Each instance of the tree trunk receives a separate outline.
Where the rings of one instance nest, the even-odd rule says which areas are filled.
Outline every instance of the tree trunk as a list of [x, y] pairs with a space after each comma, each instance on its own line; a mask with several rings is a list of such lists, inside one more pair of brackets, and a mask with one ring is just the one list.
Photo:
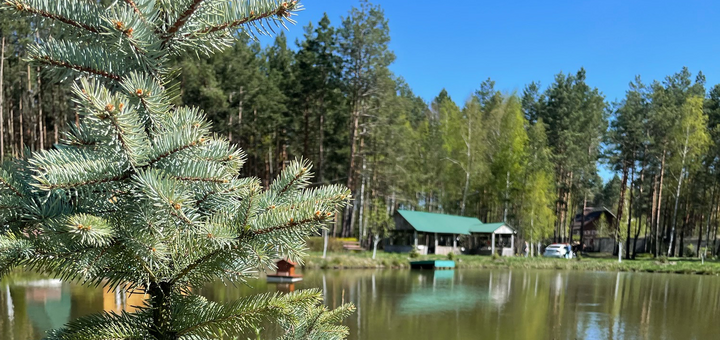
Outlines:
[[172, 286], [169, 282], [151, 283], [147, 292], [149, 296], [150, 304], [152, 307], [152, 321], [153, 325], [149, 328], [151, 337], [157, 340], [176, 340], [179, 336], [174, 332], [172, 330], [173, 324], [172, 315], [172, 306], [170, 297], [172, 293]]
[[20, 97], [19, 104], [19, 142], [18, 153], [21, 158], [24, 154], [25, 145], [24, 132], [25, 129], [24, 124], [24, 118], [23, 120], [24, 112], [24, 99]]
[[559, 175], [558, 174], [558, 179], [556, 182], [556, 196], [557, 198], [555, 204], [555, 214], [556, 218], [553, 233], [553, 242], [558, 242], [558, 233], [560, 220], [561, 202], [563, 196], [561, 183], [562, 171], [561, 167], [558, 166], [556, 171]]
[[365, 192], [366, 178], [365, 174], [366, 170], [366, 162], [365, 155], [362, 155], [362, 160], [361, 181], [360, 196], [359, 219], [359, 240], [363, 246], [365, 233], [364, 225], [365, 219], [364, 220]]
[[[706, 223], [706, 249], [709, 248], [710, 244], [710, 228], [711, 220], [713, 219], [715, 208], [715, 201], [717, 194], [718, 189], [717, 187], [717, 183], [716, 183], [712, 190], [712, 197], [710, 203], [710, 207]], [[698, 245], [698, 250], [700, 246], [700, 242]]]
[[[644, 175], [645, 171], [647, 150], [647, 145], [643, 154], [643, 160], [641, 166], [640, 176], [639, 191], [639, 210], [637, 228], [634, 238], [633, 244], [632, 255], [632, 260], [636, 259], [637, 249], [637, 242], [640, 232], [642, 228], [642, 219], [644, 208], [645, 198], [643, 194], [644, 188]], [[647, 230], [646, 228], [645, 243], [645, 248], [647, 245]]]
[[5, 36], [3, 35], [1, 43], [0, 52], [0, 164], [4, 161], [5, 146], [4, 141], [5, 137], [4, 126], [5, 125], [4, 118], [4, 69], [5, 47]]
[[238, 115], [238, 123], [237, 121], [238, 127], [238, 132], [241, 133], [242, 125], [243, 114], [244, 96], [244, 87], [240, 85], [239, 94]]
[[[650, 222], [649, 226], [651, 237], [653, 240], [651, 251], [656, 258], [657, 254], [655, 251], [655, 231], [654, 231], [656, 215], [657, 196], [658, 186], [658, 176], [656, 172], [653, 177], [652, 199], [650, 215]], [[646, 234], [645, 251], [648, 251], [648, 241], [647, 236], [648, 238], [647, 226], [646, 228]]]
[[[715, 220], [713, 220], [713, 243], [712, 247], [711, 254], [715, 255], [715, 246], [717, 242], [718, 217], [718, 214], [720, 214], [720, 195], [717, 195], [716, 200], [713, 206], [715, 210]], [[709, 240], [708, 238], [708, 246], [709, 244], [710, 238]]]
[[38, 67], [36, 72], [37, 82], [37, 96], [38, 114], [37, 118], [38, 120], [39, 150], [43, 150], [45, 147], [45, 127], [43, 114], [42, 95], [42, 88], [40, 72], [40, 67]]
[[679, 241], [679, 246], [676, 248], [674, 243], [673, 245], [674, 253], [673, 251], [674, 256], [679, 257], [685, 257], [684, 250], [684, 238], [687, 227], [690, 222], [690, 218], [693, 213], [689, 211], [689, 202], [686, 202], [685, 207], [685, 211], [686, 213], [681, 228], [676, 232], [680, 234]]
[[[685, 172], [685, 156], [687, 152], [684, 151], [681, 164], [681, 172], [678, 181], [676, 192], [675, 204], [671, 222], [671, 227], [670, 242], [671, 246], [674, 242], [674, 235], [676, 231], [676, 221], [681, 190], [682, 183]], [[672, 245], [668, 251], [668, 256], [671, 256]], [[686, 150], [688, 141], [686, 137]]]
[[506, 177], [506, 184], [504, 208], [503, 217], [502, 221], [507, 223], [507, 218], [509, 199], [509, 186], [510, 182], [509, 180], [510, 176], [510, 172], [508, 171], [507, 170]]
[[51, 103], [53, 122], [53, 143], [56, 144], [59, 142], [59, 135], [60, 113], [60, 108], [55, 104], [59, 102], [56, 97], [58, 91], [58, 87], [55, 85], [51, 91]]
[[662, 194], [665, 165], [666, 152], [663, 148], [661, 163], [660, 172], [659, 187], [657, 199], [657, 216], [655, 220], [655, 257], [659, 256], [660, 252], [659, 231], [661, 212]]
[[585, 211], [587, 207], [587, 193], [584, 194], [584, 195], [582, 212], [580, 212], [581, 217], [580, 234], [579, 236], [580, 248], [581, 253], [584, 249], [584, 235], [585, 219], [586, 221], [585, 215]]
[[531, 228], [530, 227], [531, 233], [531, 240], [530, 245], [531, 243], [531, 248], [530, 253], [531, 251], [531, 257], [533, 257], [533, 251], [532, 246], [533, 242], [532, 238], [532, 234], [534, 230], [534, 207], [532, 207], [531, 210], [530, 218], [530, 222]]
[[[620, 192], [620, 196], [618, 204], [618, 211], [616, 216], [616, 220], [614, 224], [615, 238], [616, 243], [621, 243], [621, 238], [620, 238], [622, 215], [623, 215], [624, 203], [625, 195], [627, 186], [628, 174], [629, 171], [627, 161], [623, 160], [622, 178]], [[617, 255], [618, 248], [614, 248], [613, 255]]]
[[564, 222], [562, 226], [563, 240], [569, 243], [572, 243], [572, 238], [571, 231], [569, 230], [572, 224], [572, 217], [573, 215], [571, 209], [573, 209], [574, 205], [572, 202], [573, 182], [574, 173], [571, 170], [568, 183], [567, 198], [565, 205]]
[[[350, 148], [350, 162], [348, 171], [347, 186], [352, 192], [355, 192], [354, 187], [354, 179], [356, 171], [356, 164], [355, 160], [357, 151], [357, 138], [359, 123], [359, 104], [357, 98], [353, 104], [353, 108], [351, 114]], [[352, 204], [347, 207], [346, 206], [343, 227], [343, 237], [349, 237], [352, 233], [352, 225], [354, 213]]]
[[705, 217], [704, 215], [701, 215], [700, 223], [698, 225], [699, 228], [697, 245], [696, 247], [697, 251], [696, 256], [700, 258], [701, 249], [701, 245], [703, 237], [703, 225]]
[[466, 148], [466, 164], [464, 169], [466, 174], [465, 183], [463, 191], [462, 201], [461, 206], [461, 211], [460, 215], [464, 217], [468, 191], [469, 187], [471, 171], [471, 146], [472, 126], [470, 117], [467, 117], [468, 120], [467, 125], [467, 139], [465, 140]]
[[13, 157], [17, 157], [18, 155], [17, 151], [17, 147], [15, 139], [15, 134], [14, 123], [15, 125], [14, 109], [12, 100], [10, 100], [8, 105], [9, 109], [9, 117], [8, 122], [9, 138]]
[[[627, 228], [626, 241], [625, 258], [628, 259], [630, 258], [630, 246], [632, 217], [633, 199], [634, 194], [633, 188], [635, 168], [635, 164], [632, 163], [631, 172], [631, 176], [629, 189], [630, 193], [630, 199], [628, 205], [629, 210], [628, 215], [628, 221]], [[633, 152], [633, 163], [634, 163], [635, 154]]]
[[309, 127], [310, 117], [309, 110], [307, 100], [303, 112], [303, 125], [304, 129], [303, 134], [304, 134], [303, 139], [303, 157], [309, 158], [309, 145], [310, 125]]
[[319, 117], [318, 136], [319, 136], [318, 145], [319, 146], [318, 159], [317, 177], [319, 183], [324, 183], [324, 114], [321, 109]]
[[377, 246], [380, 240], [380, 239], [379, 235], [375, 234], [374, 236], [373, 247], [373, 252], [372, 259], [375, 259], [376, 256]]
[[[664, 251], [666, 251], [670, 248], [669, 244], [671, 227], [671, 218], [672, 212], [671, 205], [667, 204], [664, 209], [663, 218], [663, 227], [662, 225], [663, 233], [663, 242], [662, 246]], [[668, 254], [664, 254], [665, 256]]]

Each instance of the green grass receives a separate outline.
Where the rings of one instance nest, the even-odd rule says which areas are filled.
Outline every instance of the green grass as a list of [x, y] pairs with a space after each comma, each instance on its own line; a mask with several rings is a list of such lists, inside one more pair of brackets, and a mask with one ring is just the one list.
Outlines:
[[[703, 265], [699, 259], [679, 258], [671, 258], [664, 261], [645, 256], [634, 260], [625, 260], [621, 263], [616, 262], [618, 258], [602, 254], [591, 257], [584, 257], [579, 260], [555, 259], [538, 257], [530, 258], [518, 257], [493, 259], [488, 256], [460, 255], [455, 258], [457, 268], [519, 269], [542, 269], [604, 271], [647, 272], [711, 275], [720, 275], [720, 262], [714, 261], [706, 261]], [[337, 269], [364, 268], [409, 268], [410, 260], [432, 260], [447, 259], [447, 256], [433, 255], [421, 256], [415, 259], [410, 259], [408, 254], [398, 254], [378, 252], [375, 260], [371, 258], [372, 252], [354, 253], [337, 252], [329, 253], [324, 260], [321, 252], [311, 252], [305, 259], [305, 268]]]

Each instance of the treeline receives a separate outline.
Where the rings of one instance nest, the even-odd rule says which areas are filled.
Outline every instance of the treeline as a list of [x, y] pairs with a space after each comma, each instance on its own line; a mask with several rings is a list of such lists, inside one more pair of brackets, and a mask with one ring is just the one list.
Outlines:
[[51, 26], [47, 27], [21, 18], [14, 18], [3, 12], [0, 16], [0, 133], [0, 159], [5, 160], [8, 156], [21, 157], [28, 152], [52, 147], [62, 137], [62, 133], [67, 127], [68, 122], [73, 122], [76, 118], [71, 109], [71, 99], [69, 86], [57, 85], [55, 80], [41, 75], [40, 68], [26, 61], [28, 44], [41, 36], [53, 35], [55, 29]]
[[[684, 67], [680, 72], [667, 77], [663, 80], [646, 84], [638, 77], [631, 83], [624, 99], [612, 105], [612, 122], [606, 137], [608, 145], [607, 159], [620, 176], [608, 184], [619, 186], [619, 196], [617, 210], [620, 223], [616, 228], [627, 239], [626, 256], [630, 256], [631, 239], [635, 242], [641, 233], [651, 239], [651, 250], [657, 255], [678, 256], [688, 255], [701, 249], [702, 239], [713, 240], [707, 244], [712, 245], [713, 253], [717, 253], [718, 205], [720, 145], [715, 143], [718, 139], [720, 116], [720, 84], [707, 91], [703, 74], [693, 75]], [[685, 237], [696, 237], [698, 242], [690, 247], [685, 242]]]
[[[371, 236], [387, 233], [395, 209], [403, 208], [480, 217], [483, 222], [506, 221], [520, 230], [521, 236], [529, 241], [571, 239], [574, 215], [588, 206], [606, 206], [619, 218], [610, 222], [607, 234], [626, 244], [625, 250], [641, 235], [653, 241], [646, 245], [656, 254], [683, 254], [689, 237], [710, 240], [715, 250], [720, 202], [718, 169], [720, 148], [714, 144], [720, 119], [720, 86], [706, 92], [703, 74], [693, 77], [686, 68], [662, 81], [644, 84], [637, 77], [620, 103], [608, 103], [599, 90], [587, 84], [585, 70], [559, 75], [546, 87], [531, 82], [520, 94], [497, 91], [492, 80], [483, 81], [469, 98], [451, 98], [444, 90], [429, 102], [415, 95], [402, 78], [388, 70], [396, 57], [389, 48], [390, 32], [382, 8], [363, 1], [337, 23], [326, 17], [304, 27], [304, 37], [292, 43], [281, 33], [267, 48], [247, 38], [221, 54], [176, 60], [176, 82], [167, 86], [177, 92], [176, 103], [201, 107], [213, 122], [215, 131], [241, 146], [247, 154], [243, 175], [259, 177], [266, 186], [292, 159], [305, 158], [314, 164], [315, 184], [342, 184], [352, 189], [354, 200], [331, 229], [331, 235], [360, 237], [366, 243]], [[2, 57], [0, 84], [0, 149], [3, 157], [51, 147], [77, 120], [69, 94], [71, 79], [48, 79], [25, 59], [27, 42], [54, 33], [52, 28], [2, 17]], [[603, 162], [610, 163], [618, 175], [604, 186], [598, 174], [597, 164]]]

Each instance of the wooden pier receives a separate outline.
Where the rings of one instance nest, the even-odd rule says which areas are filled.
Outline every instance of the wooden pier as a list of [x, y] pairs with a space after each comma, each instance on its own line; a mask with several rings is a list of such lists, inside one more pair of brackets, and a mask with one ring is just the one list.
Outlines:
[[451, 269], [455, 268], [455, 262], [451, 260], [428, 260], [424, 261], [411, 261], [410, 263], [411, 269]]

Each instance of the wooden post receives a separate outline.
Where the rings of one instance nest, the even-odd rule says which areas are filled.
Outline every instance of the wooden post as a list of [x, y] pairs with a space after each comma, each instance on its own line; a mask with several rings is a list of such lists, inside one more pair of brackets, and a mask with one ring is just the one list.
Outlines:
[[491, 255], [494, 255], [495, 253], [495, 234], [493, 231], [491, 238]]
[[435, 247], [434, 253], [437, 254], [438, 242], [438, 240], [437, 233], [434, 233], [434, 249]]
[[456, 250], [457, 244], [457, 239], [456, 234], [453, 234], [453, 252], [457, 251]]
[[414, 231], [413, 236], [414, 234], [414, 246], [416, 250], [418, 246], [418, 238], [417, 231]]

